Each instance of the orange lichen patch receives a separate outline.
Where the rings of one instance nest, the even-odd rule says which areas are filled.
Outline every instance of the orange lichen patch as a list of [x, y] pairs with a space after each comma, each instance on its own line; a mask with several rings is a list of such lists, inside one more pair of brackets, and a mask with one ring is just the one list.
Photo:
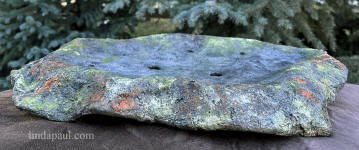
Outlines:
[[133, 98], [129, 96], [131, 95], [124, 94], [122, 98], [120, 100], [116, 100], [112, 105], [113, 110], [116, 112], [122, 112], [124, 111], [133, 109], [136, 105], [136, 102], [132, 99]]
[[344, 70], [347, 69], [344, 64], [343, 64], [339, 61], [332, 57], [326, 53], [322, 54], [318, 57], [318, 59], [309, 60], [309, 62], [318, 64], [319, 63], [323, 63], [325, 61], [329, 61], [335, 64], [337, 68], [342, 69], [340, 70]]
[[319, 56], [321, 57], [326, 57], [330, 58], [331, 56], [327, 54], [329, 53], [324, 53]]
[[339, 61], [335, 59], [333, 59], [333, 62], [336, 64], [337, 68], [341, 69], [342, 70], [347, 70], [346, 66], [342, 63]]
[[106, 93], [106, 89], [105, 88], [107, 80], [104, 79], [106, 79], [105, 75], [101, 75], [95, 74], [94, 77], [97, 86], [95, 87], [96, 91], [91, 97], [91, 101], [95, 102], [96, 101], [100, 101], [104, 100], [104, 94]]
[[309, 62], [316, 63], [321, 63], [330, 59], [332, 59], [331, 56], [330, 56], [326, 53], [322, 54], [318, 57], [318, 59], [309, 60]]
[[304, 96], [309, 99], [312, 98], [313, 98], [313, 94], [311, 92], [301, 89], [300, 88], [300, 93]]
[[305, 97], [309, 99], [314, 103], [317, 103], [317, 99], [314, 97], [312, 92], [302, 89], [299, 89], [300, 94]]
[[91, 101], [103, 101], [104, 99], [105, 90], [98, 90], [100, 91], [96, 91], [95, 94], [94, 93], [91, 97]]
[[56, 68], [68, 66], [69, 65], [61, 62], [51, 61], [49, 61], [45, 64], [52, 68]]
[[52, 78], [45, 83], [44, 86], [39, 89], [38, 89], [36, 93], [39, 94], [45, 91], [46, 90], [50, 89], [51, 86], [54, 85], [56, 86], [59, 85], [59, 81], [58, 83], [59, 78], [56, 76]]
[[296, 83], [303, 84], [304, 84], [304, 85], [308, 83], [302, 79], [298, 77], [297, 77], [294, 79], [298, 82]]
[[194, 81], [189, 81], [191, 82], [184, 82], [184, 85], [183, 94], [186, 98], [184, 99], [186, 99], [188, 103], [184, 103], [180, 108], [183, 112], [187, 112], [187, 116], [188, 114], [190, 117], [191, 113], [190, 115], [191, 110], [195, 110], [201, 102], [201, 98], [198, 95], [199, 92], [201, 87]]
[[34, 66], [31, 72], [32, 76], [33, 75], [37, 74], [35, 73], [39, 71], [39, 66], [41, 65], [42, 61], [40, 61], [35, 64], [34, 65]]
[[[31, 71], [31, 75], [35, 75], [38, 72], [40, 72], [38, 76], [38, 77], [42, 77], [44, 73], [45, 70], [49, 71], [53, 70], [57, 68], [64, 67], [68, 66], [69, 65], [61, 62], [51, 61], [42, 62], [44, 61], [40, 61], [36, 63]], [[46, 75], [46, 72], [45, 73]]]
[[138, 88], [135, 88], [132, 93], [126, 93], [120, 94], [120, 99], [115, 101], [112, 105], [113, 110], [116, 112], [121, 112], [132, 109], [136, 106], [136, 102], [132, 99], [138, 96], [141, 92]]

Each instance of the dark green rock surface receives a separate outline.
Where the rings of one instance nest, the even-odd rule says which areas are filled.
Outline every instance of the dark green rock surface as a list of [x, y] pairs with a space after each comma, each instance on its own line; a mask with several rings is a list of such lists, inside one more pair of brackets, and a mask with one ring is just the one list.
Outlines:
[[62, 121], [70, 121], [87, 114], [101, 114], [135, 119], [140, 121], [159, 122], [173, 126], [187, 129], [248, 131], [280, 135], [329, 136], [332, 130], [326, 106], [334, 101], [336, 94], [346, 81], [347, 70], [344, 65], [321, 50], [275, 45], [254, 40], [235, 38], [226, 38], [210, 36], [200, 36], [181, 34], [161, 34], [126, 40], [98, 39], [76, 39], [40, 60], [29, 63], [22, 68], [11, 72], [11, 77], [14, 88], [13, 100], [16, 106], [51, 120]]

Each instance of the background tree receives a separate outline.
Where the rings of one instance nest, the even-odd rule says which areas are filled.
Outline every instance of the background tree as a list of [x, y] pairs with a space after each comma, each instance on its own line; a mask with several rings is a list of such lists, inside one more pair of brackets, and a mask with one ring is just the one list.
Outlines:
[[[40, 58], [75, 38], [80, 37], [119, 38], [129, 38], [148, 34], [139, 32], [143, 31], [151, 33], [173, 32], [251, 38], [278, 44], [283, 44], [301, 47], [310, 47], [327, 50], [331, 54], [335, 56], [359, 54], [357, 50], [359, 33], [358, 5], [356, 0], [233, 0], [61, 0], [0, 0], [0, 77], [1, 75], [0, 86], [6, 88], [10, 87], [6, 78], [11, 69], [18, 68], [30, 61]], [[159, 19], [157, 23], [153, 24], [144, 22], [150, 20]], [[145, 30], [138, 27], [147, 28]], [[171, 26], [171, 30], [166, 29]]]

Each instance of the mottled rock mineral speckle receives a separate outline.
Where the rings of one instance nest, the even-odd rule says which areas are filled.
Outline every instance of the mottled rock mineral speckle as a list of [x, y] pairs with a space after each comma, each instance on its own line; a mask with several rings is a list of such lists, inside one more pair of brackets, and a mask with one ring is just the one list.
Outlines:
[[15, 106], [51, 120], [62, 121], [70, 121], [87, 114], [101, 114], [134, 119], [141, 121], [158, 122], [181, 128], [209, 130], [226, 130], [247, 131], [280, 135], [327, 136], [331, 133], [331, 126], [327, 110], [327, 105], [333, 102], [336, 94], [346, 81], [347, 71], [345, 66], [322, 50], [275, 45], [248, 39], [179, 34], [161, 34], [125, 40], [101, 39], [76, 39], [52, 53], [41, 59], [30, 63], [18, 70], [12, 70], [11, 75], [14, 93], [13, 98]]

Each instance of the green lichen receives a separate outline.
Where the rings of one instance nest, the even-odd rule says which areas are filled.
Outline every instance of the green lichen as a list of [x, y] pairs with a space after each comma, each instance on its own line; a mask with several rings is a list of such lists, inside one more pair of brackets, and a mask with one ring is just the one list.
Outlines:
[[298, 51], [303, 51], [303, 53], [306, 59], [308, 60], [323, 59], [321, 58], [323, 53], [327, 53], [321, 50], [309, 48], [299, 48]]
[[113, 57], [108, 57], [101, 60], [102, 63], [110, 63], [117, 60], [119, 57], [117, 56], [111, 56]]
[[272, 87], [278, 90], [282, 89], [281, 88], [281, 86], [279, 85], [275, 85]]
[[130, 93], [131, 91], [131, 85], [133, 85], [133, 83], [139, 81], [136, 79], [132, 79], [124, 77], [119, 76], [115, 76], [111, 78], [113, 82], [111, 82], [108, 84], [106, 84], [106, 88], [107, 92], [108, 93], [107, 98], [111, 100], [118, 98], [118, 94], [119, 95], [122, 93]]
[[307, 117], [310, 117], [311, 116], [311, 112], [309, 107], [302, 101], [298, 100], [294, 100], [292, 104], [293, 104], [293, 106], [297, 108], [299, 112], [299, 113], [303, 114]]
[[[147, 36], [135, 38], [134, 40], [139, 43], [146, 45], [155, 46], [161, 47], [161, 50], [167, 50], [173, 48], [173, 41], [175, 41], [176, 40], [171, 40], [169, 35], [163, 34], [157, 34], [155, 35]], [[172, 37], [175, 38], [177, 37]]]
[[277, 48], [284, 52], [284, 53], [291, 54], [295, 51], [293, 50], [294, 48], [295, 47], [285, 46], [276, 46], [276, 48]]
[[329, 80], [325, 78], [321, 78], [319, 83], [318, 81], [317, 83], [321, 88], [323, 90], [325, 97], [326, 100], [330, 100], [335, 97], [335, 91], [332, 86], [332, 82]]
[[134, 79], [128, 78], [121, 76], [115, 76], [114, 78], [119, 81], [124, 82], [130, 82], [134, 81]]
[[68, 82], [72, 82], [73, 81], [73, 77], [69, 77], [67, 80]]
[[193, 120], [194, 124], [195, 124], [199, 127], [206, 130], [214, 130], [218, 128], [219, 128], [219, 123], [220, 125], [221, 118], [215, 115], [204, 116], [200, 115], [201, 116], [196, 116]]
[[207, 37], [206, 39], [205, 48], [203, 49], [207, 49], [209, 53], [215, 54], [219, 54], [223, 56], [228, 56], [236, 52], [237, 50], [239, 53], [238, 49], [234, 48], [234, 47], [233, 43], [237, 40], [232, 40], [220, 38], [211, 37]]
[[22, 70], [13, 70], [11, 73], [11, 75], [15, 83], [12, 84], [14, 84], [14, 88], [17, 88], [18, 92], [19, 91], [27, 93], [26, 92], [34, 91], [38, 86], [39, 85], [39, 81], [35, 80], [36, 81], [30, 82], [26, 81], [23, 75], [21, 74]]
[[78, 56], [81, 56], [81, 53], [78, 51], [74, 51], [74, 54]]
[[[221, 99], [218, 94], [216, 94], [212, 96], [212, 100], [209, 100], [205, 98], [204, 97], [204, 101], [208, 101], [207, 102], [211, 108], [217, 107], [216, 106], [217, 104]], [[201, 88], [201, 92], [202, 90], [204, 94], [216, 93], [215, 86], [206, 86], [202, 85]]]
[[332, 82], [329, 80], [325, 78], [321, 78], [320, 81], [327, 86], [332, 86]]
[[85, 71], [85, 75], [91, 75], [103, 73], [106, 71], [95, 69], [90, 69]]
[[149, 80], [150, 82], [151, 83], [156, 86], [160, 89], [169, 88], [173, 83], [176, 79], [177, 78], [169, 77], [153, 77]]
[[221, 38], [208, 37], [207, 42], [206, 40], [206, 44], [208, 44], [215, 47], [220, 47], [228, 45], [229, 40]]
[[229, 56], [233, 54], [244, 54], [247, 52], [251, 52], [254, 50], [258, 50], [262, 49], [265, 45], [265, 43], [260, 41], [250, 39], [234, 38], [220, 38], [211, 36], [207, 36], [205, 39], [204, 49], [207, 49], [209, 53], [218, 54], [222, 55], [223, 56]]
[[222, 128], [223, 125], [231, 123], [232, 120], [230, 114], [226, 113], [222, 113], [219, 115], [215, 115], [214, 113], [206, 112], [204, 114], [193, 117], [192, 121], [194, 125], [196, 125], [197, 128], [201, 128], [205, 130], [214, 130]]
[[34, 111], [46, 111], [44, 112], [52, 111], [56, 111], [56, 110], [58, 107], [57, 101], [56, 99], [49, 101], [42, 101], [41, 99], [41, 95], [36, 95], [38, 96], [32, 96], [23, 98], [23, 99], [20, 103], [22, 104], [19, 104], [23, 107], [31, 109]]
[[312, 70], [310, 68], [311, 64], [307, 62], [301, 62], [303, 63], [294, 64], [289, 67], [283, 71], [286, 71], [296, 73], [308, 73], [308, 70], [311, 74], [312, 72]]
[[85, 44], [82, 43], [82, 39], [80, 38], [76, 38], [78, 39], [75, 39], [67, 44], [56, 51], [57, 52], [64, 52], [73, 51], [76, 55], [80, 54], [79, 51], [81, 51], [85, 49], [86, 48]]
[[321, 71], [327, 74], [332, 75], [333, 73], [337, 76], [344, 76], [344, 74], [333, 66], [329, 66], [329, 64], [325, 63], [321, 64], [317, 64], [316, 66], [318, 71]]
[[286, 117], [282, 111], [277, 111], [273, 116], [273, 120], [274, 126], [281, 129], [283, 131], [281, 132], [286, 132], [288, 134], [292, 129], [292, 125], [290, 120]]
[[301, 86], [297, 81], [293, 80], [289, 80], [288, 82], [293, 89], [295, 89], [299, 87], [300, 86]]
[[246, 95], [242, 94], [239, 96], [240, 103], [244, 104], [251, 103], [251, 99]]
[[241, 45], [240, 45], [241, 47], [240, 48], [247, 50], [259, 49], [263, 49], [266, 44], [267, 43], [256, 40], [252, 39], [246, 39], [236, 38], [234, 39], [238, 39], [239, 42], [240, 40]]
[[82, 89], [82, 90], [74, 94], [72, 98], [64, 100], [63, 102], [62, 100], [62, 106], [66, 106], [67, 107], [62, 107], [64, 112], [72, 113], [78, 111], [77, 108], [81, 107], [84, 103], [88, 100], [87, 95], [84, 95], [89, 93], [88, 89]]
[[298, 65], [294, 65], [292, 66], [285, 70], [285, 71], [289, 71], [298, 73], [302, 73], [303, 72], [301, 67], [298, 66]]
[[95, 44], [104, 49], [105, 49], [109, 46], [115, 44], [113, 43], [117, 43], [122, 41], [124, 40], [110, 39], [95, 39], [91, 40], [96, 43]]
[[166, 95], [163, 95], [159, 97], [153, 96], [149, 97], [149, 99], [148, 103], [144, 103], [145, 107], [151, 110], [149, 111], [152, 112], [148, 117], [152, 119], [149, 120], [158, 119], [162, 119], [169, 118], [172, 114], [173, 116], [172, 106], [173, 108], [173, 103], [175, 102], [175, 98], [171, 98]]

